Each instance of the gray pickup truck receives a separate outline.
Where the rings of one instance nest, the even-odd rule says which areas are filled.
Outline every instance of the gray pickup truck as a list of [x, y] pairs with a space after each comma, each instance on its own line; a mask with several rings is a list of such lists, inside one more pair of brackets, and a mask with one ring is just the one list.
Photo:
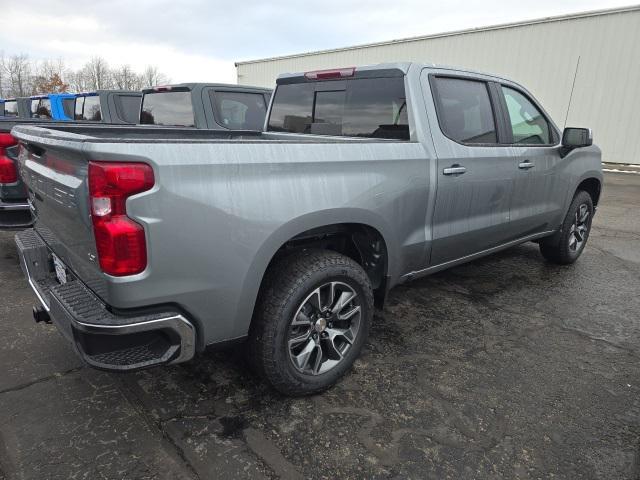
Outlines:
[[[32, 224], [32, 218], [27, 199], [26, 187], [17, 174], [16, 162], [17, 150], [17, 141], [11, 137], [10, 132], [14, 126], [24, 124], [69, 125], [69, 122], [51, 120], [51, 104], [43, 106], [41, 97], [21, 98], [5, 101], [5, 116], [0, 117], [0, 145], [0, 164], [0, 229], [24, 228]], [[140, 92], [121, 90], [97, 90], [99, 91], [78, 94], [73, 98], [69, 97], [64, 100], [65, 114], [75, 122], [98, 122], [112, 124], [133, 124], [138, 122], [142, 94]], [[7, 101], [12, 105], [6, 110]], [[34, 116], [39, 111], [40, 115]]]
[[496, 76], [415, 63], [401, 63], [280, 75], [263, 132], [173, 129], [166, 131], [89, 127], [16, 127], [12, 133], [20, 142], [19, 166], [36, 213], [35, 227], [15, 237], [24, 272], [43, 306], [33, 309], [36, 320], [53, 321], [90, 366], [119, 371], [190, 360], [207, 347], [246, 340], [247, 352], [259, 372], [279, 391], [295, 396], [324, 390], [344, 375], [359, 354], [370, 330], [374, 306], [380, 307], [392, 286], [528, 241], [538, 241], [543, 257], [560, 265], [574, 262], [584, 250], [602, 185], [601, 157], [588, 129], [568, 128], [561, 133], [532, 95], [520, 85]]
[[204, 129], [262, 130], [271, 94], [271, 89], [237, 85], [202, 83], [185, 83], [149, 88], [144, 90], [139, 123], [151, 125], [189, 127]]

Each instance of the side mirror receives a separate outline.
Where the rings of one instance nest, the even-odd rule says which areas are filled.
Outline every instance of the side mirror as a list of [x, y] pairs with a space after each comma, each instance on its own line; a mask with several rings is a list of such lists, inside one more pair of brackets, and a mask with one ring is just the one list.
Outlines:
[[572, 149], [590, 146], [593, 144], [593, 137], [591, 129], [587, 128], [565, 128], [563, 132], [562, 141], [562, 146], [568, 149]]

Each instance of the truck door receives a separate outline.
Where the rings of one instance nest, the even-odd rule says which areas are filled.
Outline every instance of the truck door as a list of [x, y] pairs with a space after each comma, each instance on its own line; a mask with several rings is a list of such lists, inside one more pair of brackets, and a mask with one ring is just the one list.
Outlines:
[[526, 92], [513, 85], [496, 85], [505, 115], [507, 142], [511, 145], [509, 149], [513, 157], [513, 165], [517, 166], [514, 182], [514, 187], [510, 211], [510, 230], [513, 237], [518, 238], [555, 229], [560, 223], [564, 215], [563, 205], [568, 187], [566, 180], [567, 176], [558, 174], [558, 169], [561, 165], [560, 148], [560, 134], [547, 117], [544, 112]]
[[504, 124], [498, 120], [502, 107], [497, 103], [495, 89], [490, 88], [490, 82], [479, 77], [445, 73], [429, 73], [430, 92], [435, 106], [435, 121], [430, 119], [431, 130], [437, 155], [437, 191], [432, 226], [432, 244], [430, 265], [435, 266], [465, 257], [505, 243], [509, 237], [510, 206], [515, 170], [509, 148], [498, 144], [503, 134]]

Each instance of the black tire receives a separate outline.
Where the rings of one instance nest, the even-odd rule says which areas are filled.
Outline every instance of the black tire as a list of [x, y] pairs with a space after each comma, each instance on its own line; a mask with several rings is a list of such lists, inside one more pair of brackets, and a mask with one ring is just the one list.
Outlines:
[[[559, 233], [544, 239], [539, 244], [542, 255], [549, 261], [558, 264], [570, 264], [576, 261], [580, 256], [586, 245], [591, 228], [594, 211], [593, 202], [591, 196], [585, 191], [579, 190], [575, 195], [565, 217]], [[576, 224], [585, 208], [588, 213], [588, 217], [584, 223], [584, 231], [580, 236], [576, 237], [574, 231], [583, 226]], [[577, 238], [583, 239], [579, 243]]]
[[[302, 250], [282, 257], [271, 267], [265, 276], [256, 306], [250, 331], [248, 344], [251, 363], [275, 389], [286, 395], [295, 396], [309, 395], [323, 391], [335, 384], [350, 368], [359, 355], [368, 335], [373, 314], [373, 294], [369, 279], [362, 267], [350, 258], [336, 252], [327, 250]], [[324, 373], [306, 373], [299, 371], [299, 366], [294, 366], [294, 349], [290, 350], [290, 343], [297, 334], [294, 329], [303, 328], [303, 337], [307, 327], [316, 340], [309, 338], [302, 343], [316, 349], [322, 342], [331, 341], [335, 353], [335, 341], [327, 339], [336, 328], [318, 332], [322, 314], [318, 313], [302, 314], [304, 308], [306, 313], [312, 312], [313, 308], [308, 304], [314, 293], [324, 291], [326, 284], [330, 290], [330, 297], [340, 294], [339, 289], [348, 287], [355, 295], [345, 308], [354, 308], [359, 305], [358, 327], [351, 344], [345, 341], [346, 352], [338, 357], [337, 363]], [[309, 326], [298, 327], [291, 325], [295, 318], [297, 323], [301, 315], [304, 320], [316, 318]], [[315, 360], [324, 352], [321, 347], [305, 357], [316, 355]], [[318, 303], [322, 309], [321, 294], [317, 293]], [[332, 315], [327, 309], [323, 315]], [[316, 341], [316, 348], [309, 342]], [[324, 325], [333, 326], [326, 320]], [[337, 324], [338, 318], [332, 317]]]

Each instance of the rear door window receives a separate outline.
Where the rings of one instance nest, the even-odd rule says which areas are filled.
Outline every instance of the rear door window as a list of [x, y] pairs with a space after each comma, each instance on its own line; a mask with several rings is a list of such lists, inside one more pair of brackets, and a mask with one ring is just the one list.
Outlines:
[[143, 96], [140, 123], [145, 124], [175, 126], [195, 127], [194, 115], [190, 91], [165, 91], [161, 92], [145, 93]]
[[548, 121], [534, 104], [526, 97], [521, 93], [514, 89], [503, 86], [502, 90], [508, 110], [513, 138], [513, 143], [520, 144], [548, 144], [552, 143], [550, 130]]
[[357, 79], [335, 82], [298, 83], [279, 85], [275, 93], [268, 126], [268, 130], [295, 133], [309, 133], [313, 134], [408, 140], [410, 136], [404, 82], [404, 77]]
[[223, 91], [210, 91], [209, 95], [213, 105], [214, 113], [217, 123], [226, 128], [232, 129], [255, 130], [262, 130], [266, 113], [266, 105], [263, 94], [259, 93], [231, 92]]
[[467, 144], [493, 144], [497, 143], [496, 123], [486, 82], [481, 81], [444, 77], [432, 77], [432, 83], [437, 109], [438, 118], [442, 132], [451, 139], [457, 142]]

